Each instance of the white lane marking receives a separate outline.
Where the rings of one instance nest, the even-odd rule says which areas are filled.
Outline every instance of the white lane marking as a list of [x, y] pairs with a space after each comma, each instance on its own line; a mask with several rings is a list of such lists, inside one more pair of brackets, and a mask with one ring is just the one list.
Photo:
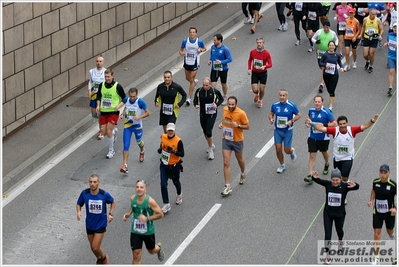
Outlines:
[[41, 178], [45, 174], [59, 163], [68, 156], [74, 151], [81, 146], [86, 142], [94, 135], [98, 132], [98, 125], [94, 124], [93, 126], [80, 135], [81, 137], [76, 139], [57, 154], [53, 157], [49, 159], [47, 164], [45, 164], [41, 167], [33, 172], [27, 179], [22, 180], [22, 183], [17, 183], [17, 185], [10, 188], [5, 194], [7, 197], [2, 199], [2, 204], [3, 208], [28, 188], [35, 182]]
[[258, 158], [262, 158], [271, 147], [273, 146], [274, 142], [274, 137], [272, 137], [260, 151], [259, 151], [255, 157]]
[[166, 261], [164, 265], [172, 265], [177, 259], [184, 251], [191, 242], [204, 227], [218, 210], [221, 206], [221, 204], [215, 204], [203, 218], [198, 224], [186, 238], [180, 245], [167, 261]]

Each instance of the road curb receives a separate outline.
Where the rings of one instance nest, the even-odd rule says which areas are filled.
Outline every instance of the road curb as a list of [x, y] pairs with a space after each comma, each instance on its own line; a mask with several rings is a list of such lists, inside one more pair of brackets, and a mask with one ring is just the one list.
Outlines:
[[[91, 115], [86, 117], [60, 136], [54, 140], [16, 168], [4, 176], [2, 182], [3, 192], [5, 192], [20, 181], [31, 172], [38, 168], [49, 159], [88, 129], [97, 121], [92, 119]], [[162, 75], [164, 71], [176, 65], [182, 61], [182, 57], [178, 54], [176, 49], [176, 54], [170, 57], [159, 64], [129, 86], [130, 87], [142, 88], [154, 81], [157, 77]], [[238, 11], [232, 16], [219, 25], [214, 27], [203, 35], [201, 39], [206, 43], [210, 42], [213, 38], [214, 34], [223, 32], [232, 27], [242, 19], [242, 10]]]

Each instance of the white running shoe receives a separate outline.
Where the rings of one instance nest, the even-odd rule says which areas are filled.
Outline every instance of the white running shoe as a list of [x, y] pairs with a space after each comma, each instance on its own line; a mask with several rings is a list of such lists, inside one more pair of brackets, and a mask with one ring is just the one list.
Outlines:
[[286, 21], [283, 25], [282, 29], [283, 31], [287, 31], [288, 27], [288, 23]]
[[247, 24], [251, 22], [251, 17], [246, 17], [244, 20], [244, 24]]
[[115, 151], [113, 150], [109, 150], [108, 155], [107, 153], [106, 158], [110, 159], [113, 158], [114, 154], [115, 156]]
[[224, 100], [222, 104], [224, 106], [228, 105], [227, 104], [227, 96], [223, 96]]
[[250, 23], [253, 24], [254, 24], [254, 18], [251, 18]]
[[286, 170], [285, 164], [281, 164], [277, 170], [277, 173], [281, 173]]
[[224, 196], [226, 196], [232, 191], [232, 187], [229, 185], [230, 186], [224, 185], [224, 188], [222, 192], [220, 193]]
[[191, 103], [191, 97], [188, 96], [186, 100], [186, 104], [188, 107]]
[[182, 192], [181, 194], [176, 196], [176, 203], [175, 201], [176, 205], [180, 205], [182, 202]]
[[344, 70], [346, 72], [350, 70], [350, 66], [349, 65], [345, 65]]
[[214, 152], [212, 148], [208, 148], [208, 160], [213, 160], [214, 158]]
[[294, 162], [297, 160], [297, 156], [294, 148], [292, 148], [292, 154], [291, 152], [290, 157], [293, 163]]
[[356, 62], [353, 62], [352, 64], [352, 68], [355, 69], [357, 68], [357, 66]]
[[197, 86], [198, 82], [198, 79], [195, 79], [194, 81], [194, 85]]
[[313, 52], [314, 51], [314, 47], [313, 46], [309, 46], [308, 51], [309, 52]]
[[283, 24], [281, 24], [278, 29], [280, 31], [284, 30], [283, 29]]
[[161, 209], [164, 214], [171, 210], [171, 207], [169, 203], [167, 204], [163, 204], [165, 205], [161, 208], [163, 209]]
[[295, 46], [299, 46], [300, 44], [300, 40], [298, 40], [295, 42]]

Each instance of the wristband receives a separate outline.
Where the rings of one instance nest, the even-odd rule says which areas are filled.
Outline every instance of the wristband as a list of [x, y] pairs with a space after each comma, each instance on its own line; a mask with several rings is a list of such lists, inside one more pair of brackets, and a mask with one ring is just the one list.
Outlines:
[[108, 214], [113, 217], [113, 214], [111, 213]]
[[328, 124], [323, 124], [324, 127], [328, 127]]
[[312, 122], [311, 125], [313, 127], [317, 124], [314, 122]]

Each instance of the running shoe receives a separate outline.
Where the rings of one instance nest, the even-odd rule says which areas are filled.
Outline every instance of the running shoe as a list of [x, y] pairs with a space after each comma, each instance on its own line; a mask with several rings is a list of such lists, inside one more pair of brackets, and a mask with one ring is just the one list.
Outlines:
[[301, 44], [300, 40], [298, 40], [295, 42], [295, 46], [299, 46]]
[[286, 170], [285, 164], [281, 164], [277, 170], [277, 173], [281, 173]]
[[113, 143], [115, 143], [117, 139], [118, 128], [114, 128], [113, 131], [114, 140]]
[[294, 162], [297, 160], [297, 156], [294, 148], [292, 148], [292, 154], [291, 152], [290, 157], [293, 163]]
[[366, 70], [368, 70], [369, 66], [369, 62], [367, 60], [364, 68]]
[[373, 67], [371, 66], [369, 66], [368, 71], [369, 73], [373, 72]]
[[208, 160], [213, 160], [214, 158], [214, 152], [212, 148], [208, 148]]
[[176, 203], [175, 201], [176, 205], [180, 205], [182, 202], [182, 192], [181, 194], [176, 196]]
[[223, 106], [226, 106], [227, 104], [227, 96], [225, 95], [223, 96], [224, 100], [222, 103]]
[[332, 262], [332, 260], [329, 254], [328, 253], [325, 259], [325, 264], [330, 265]]
[[323, 175], [327, 175], [329, 171], [329, 165], [325, 165], [323, 171]]
[[254, 103], [257, 103], [259, 98], [259, 93], [257, 93], [256, 95], [255, 93], [254, 99]]
[[258, 22], [260, 22], [260, 21], [263, 17], [265, 15], [261, 14], [258, 19]]
[[143, 151], [139, 153], [139, 162], [143, 162], [145, 158], [145, 151], [143, 148]]
[[283, 31], [287, 31], [288, 29], [288, 24], [286, 21], [283, 25], [282, 29]]
[[97, 137], [98, 140], [103, 140], [104, 139], [104, 135], [100, 132], [102, 131], [99, 131]]
[[314, 47], [313, 46], [309, 46], [308, 51], [309, 52], [313, 52], [314, 51]]
[[127, 174], [128, 174], [128, 171], [127, 164], [123, 164], [120, 169], [120, 172]]
[[239, 184], [242, 185], [244, 184], [246, 176], [247, 175], [242, 173], [240, 176], [240, 179]]
[[251, 18], [251, 22], [250, 20], [251, 24], [254, 24], [254, 18]]
[[323, 92], [324, 85], [321, 83], [319, 86], [318, 92], [321, 93]]
[[352, 68], [355, 69], [357, 68], [357, 66], [356, 62], [353, 62], [352, 64]]
[[262, 100], [258, 100], [257, 105], [258, 108], [262, 108], [263, 105]]
[[115, 156], [115, 151], [113, 150], [109, 150], [108, 155], [107, 153], [106, 158], [110, 159], [113, 158], [114, 154]]
[[96, 264], [100, 265], [101, 264], [107, 264], [108, 260], [108, 256], [107, 253], [103, 259], [97, 259], [97, 260]]
[[331, 105], [330, 104], [329, 109], [332, 113], [333, 111], [333, 106]]
[[341, 53], [339, 53], [340, 60], [341, 59], [343, 58], [343, 54]]
[[220, 193], [224, 196], [227, 196], [232, 190], [231, 186], [224, 185], [224, 188], [222, 192]]
[[162, 243], [161, 244], [160, 242], [156, 244], [160, 247], [160, 249], [157, 253], [157, 254], [159, 261], [163, 262], [162, 261], [164, 260], [165, 254], [164, 252]]
[[[211, 148], [212, 150], [215, 149], [215, 144], [212, 144]], [[209, 149], [207, 149], [207, 154], [209, 151]]]
[[195, 79], [194, 81], [194, 85], [197, 86], [198, 82], [198, 79]]
[[278, 29], [280, 31], [284, 30], [283, 29], [283, 24], [281, 24]]
[[250, 30], [253, 35], [255, 32], [255, 26], [252, 26], [252, 28]]
[[350, 66], [349, 65], [345, 65], [344, 70], [346, 72], [350, 70]]
[[343, 241], [339, 241], [338, 247], [338, 251], [337, 249], [338, 253], [339, 251], [343, 252], [343, 246], [344, 242]]
[[390, 86], [387, 93], [389, 95], [387, 96], [392, 96], [393, 90], [392, 86], [391, 88]]
[[309, 183], [313, 183], [312, 176], [310, 173], [308, 176], [304, 178], [304, 181]]
[[191, 103], [191, 97], [188, 96], [186, 100], [186, 104], [188, 107]]
[[251, 17], [246, 17], [244, 20], [244, 24], [247, 24], [251, 22]]
[[163, 210], [161, 211], [165, 214], [172, 209], [171, 208], [171, 207], [169, 203], [168, 204], [164, 204], [164, 205], [161, 210]]

